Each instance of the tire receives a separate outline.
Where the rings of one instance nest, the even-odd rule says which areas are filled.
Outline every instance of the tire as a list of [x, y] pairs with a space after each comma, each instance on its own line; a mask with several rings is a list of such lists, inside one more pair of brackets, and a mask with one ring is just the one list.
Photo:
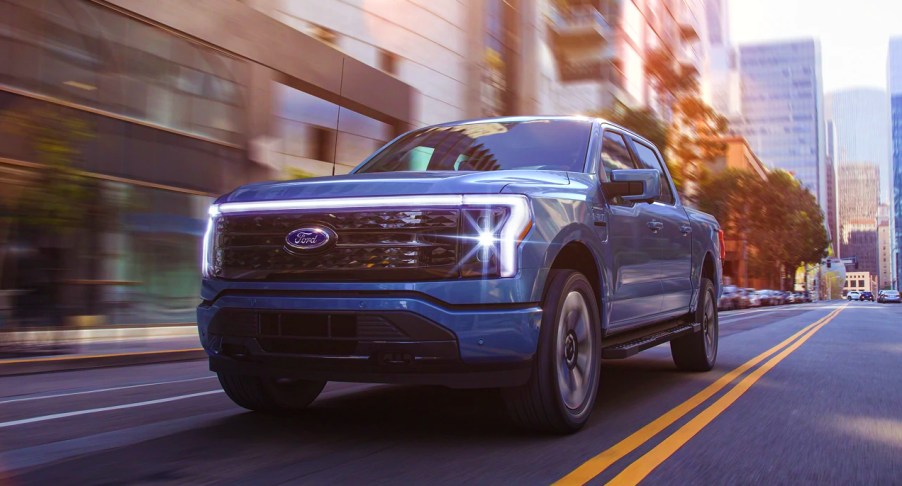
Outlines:
[[223, 372], [217, 373], [221, 386], [231, 400], [238, 405], [249, 410], [268, 413], [279, 413], [294, 412], [303, 409], [313, 402], [325, 386], [326, 381], [291, 380], [283, 383], [271, 378], [241, 375]]
[[717, 309], [713, 304], [715, 296], [713, 283], [708, 278], [702, 278], [700, 287], [699, 300], [696, 311], [692, 316], [693, 322], [702, 323], [702, 330], [673, 340], [670, 344], [673, 361], [679, 369], [687, 371], [708, 371], [712, 369], [716, 361], [718, 345], [719, 325]]
[[502, 393], [511, 419], [520, 426], [534, 430], [563, 434], [576, 432], [585, 425], [593, 409], [598, 389], [601, 357], [601, 335], [600, 317], [594, 291], [587, 278], [576, 270], [552, 270], [549, 275], [542, 306], [543, 314], [537, 351], [533, 361], [533, 371], [528, 383], [520, 387], [503, 389]]

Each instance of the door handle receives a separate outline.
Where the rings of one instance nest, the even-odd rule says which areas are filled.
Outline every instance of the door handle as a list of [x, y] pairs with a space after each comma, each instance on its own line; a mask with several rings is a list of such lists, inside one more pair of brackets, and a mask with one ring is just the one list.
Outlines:
[[608, 216], [605, 210], [602, 208], [593, 207], [592, 210], [593, 221], [595, 226], [607, 226], [608, 222]]
[[654, 233], [656, 233], [662, 229], [663, 229], [664, 225], [662, 222], [656, 221], [649, 221], [647, 224], [648, 228]]
[[685, 236], [691, 233], [692, 229], [691, 225], [687, 224], [683, 224], [680, 228], [681, 233]]

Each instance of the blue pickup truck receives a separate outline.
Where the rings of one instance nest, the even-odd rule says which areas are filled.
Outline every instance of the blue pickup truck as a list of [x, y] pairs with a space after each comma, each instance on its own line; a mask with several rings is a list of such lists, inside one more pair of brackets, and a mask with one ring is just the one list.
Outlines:
[[512, 419], [528, 428], [567, 433], [582, 428], [591, 413], [598, 389], [602, 358], [623, 358], [668, 341], [678, 369], [706, 372], [714, 366], [718, 343], [717, 303], [721, 288], [723, 235], [715, 218], [682, 205], [659, 151], [647, 139], [604, 120], [574, 117], [508, 117], [443, 124], [410, 131], [387, 144], [347, 175], [246, 185], [214, 201], [204, 242], [202, 300], [198, 308], [199, 336], [224, 390], [234, 402], [253, 411], [282, 412], [304, 408], [316, 398], [327, 381], [424, 384], [464, 388], [501, 388]]

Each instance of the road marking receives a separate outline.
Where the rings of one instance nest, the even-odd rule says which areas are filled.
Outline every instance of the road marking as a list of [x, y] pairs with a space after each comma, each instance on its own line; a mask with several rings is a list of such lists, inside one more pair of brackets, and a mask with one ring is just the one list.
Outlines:
[[180, 353], [203, 351], [203, 348], [187, 348], [185, 349], [148, 351], [125, 353], [97, 354], [77, 355], [71, 356], [67, 355], [42, 358], [5, 359], [0, 361], [0, 366], [9, 364], [51, 362], [57, 361], [102, 358], [161, 354]]
[[603, 452], [590, 459], [559, 480], [555, 484], [567, 485], [574, 484], [582, 485], [599, 475], [611, 465], [639, 447], [697, 407], [747, 371], [788, 345], [807, 332], [836, 315], [842, 308], [833, 311], [826, 316], [810, 324], [775, 346], [767, 350], [726, 374], [701, 391]]
[[64, 397], [96, 393], [129, 389], [167, 384], [182, 383], [216, 378], [216, 376], [206, 376], [204, 377], [158, 382], [105, 388], [85, 391], [62, 393], [56, 394], [12, 399], [0, 401], [0, 405], [12, 403], [39, 400]]
[[832, 312], [828, 317], [802, 337], [745, 377], [734, 387], [651, 450], [627, 467], [610, 481], [607, 485], [617, 485], [636, 484], [643, 479], [722, 413], [740, 397], [750, 389], [760, 378], [797, 349], [841, 312], [842, 308]]
[[46, 415], [42, 416], [5, 422], [0, 423], [0, 428], [5, 428], [9, 427], [70, 417], [103, 412], [141, 407], [165, 403], [208, 395], [223, 393], [223, 390], [214, 390], [210, 391], [196, 393], [166, 398], [147, 401], [113, 406], [90, 409]]

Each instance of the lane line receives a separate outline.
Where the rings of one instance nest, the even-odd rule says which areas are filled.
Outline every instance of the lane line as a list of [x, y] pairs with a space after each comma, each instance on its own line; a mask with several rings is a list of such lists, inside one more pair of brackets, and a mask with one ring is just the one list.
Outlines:
[[13, 403], [64, 397], [121, 390], [160, 385], [178, 383], [182, 383], [216, 378], [216, 376], [206, 376], [204, 377], [157, 382], [141, 384], [121, 386], [75, 392], [71, 392], [40, 396], [19, 398], [0, 401], [0, 405]]
[[631, 485], [636, 484], [643, 479], [721, 414], [752, 387], [759, 379], [797, 349], [839, 314], [842, 309], [839, 309], [805, 335], [748, 375], [734, 387], [651, 450], [628, 466], [610, 481], [607, 485]]
[[562, 485], [582, 485], [594, 478], [614, 463], [629, 454], [717, 393], [751, 368], [760, 363], [841, 310], [841, 308], [833, 311], [815, 322], [810, 324], [783, 341], [722, 376], [717, 380], [690, 398], [654, 420], [608, 449], [588, 460], [568, 474], [554, 483]]
[[4, 359], [0, 361], [0, 366], [9, 364], [50, 362], [68, 360], [73, 360], [99, 358], [121, 357], [160, 354], [183, 353], [203, 351], [203, 348], [184, 348], [186, 349], [165, 350], [124, 353], [97, 354], [77, 355], [66, 355], [43, 358]]
[[0, 423], [0, 428], [5, 428], [14, 426], [47, 421], [63, 418], [117, 410], [134, 408], [165, 403], [208, 395], [223, 393], [223, 390], [215, 390], [159, 399], [141, 402], [83, 410], [53, 414], [5, 422]]

